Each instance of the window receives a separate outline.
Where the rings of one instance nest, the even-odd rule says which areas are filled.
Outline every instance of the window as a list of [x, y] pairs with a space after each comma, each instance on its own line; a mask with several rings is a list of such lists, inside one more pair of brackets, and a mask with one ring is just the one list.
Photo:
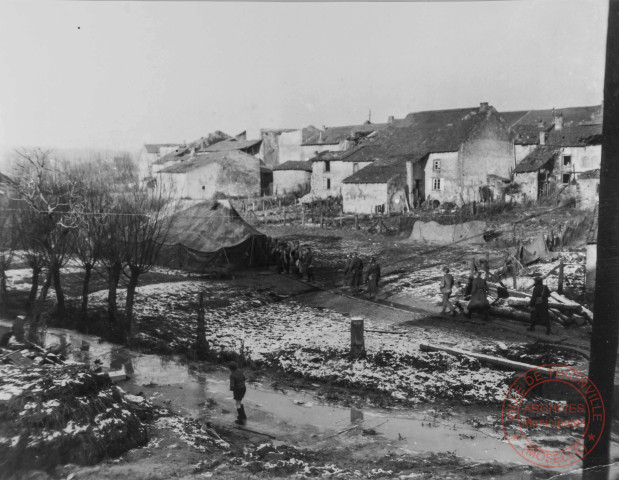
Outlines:
[[563, 166], [571, 166], [572, 162], [572, 158], [571, 155], [564, 155], [563, 158]]
[[331, 181], [330, 179], [326, 179], [326, 188], [329, 189], [331, 188]]
[[205, 186], [202, 186], [202, 190], [205, 190]]
[[435, 159], [433, 162], [433, 171], [439, 171], [441, 168], [441, 160], [439, 159]]
[[435, 190], [440, 190], [442, 189], [442, 185], [441, 178], [433, 178], [432, 181], [432, 189]]
[[568, 184], [570, 181], [571, 174], [569, 173], [562, 175], [562, 183], [564, 184]]
[[357, 163], [353, 163], [353, 173], [356, 173], [359, 169], [359, 164]]
[[325, 167], [324, 171], [326, 172], [330, 172], [330, 161], [325, 161]]

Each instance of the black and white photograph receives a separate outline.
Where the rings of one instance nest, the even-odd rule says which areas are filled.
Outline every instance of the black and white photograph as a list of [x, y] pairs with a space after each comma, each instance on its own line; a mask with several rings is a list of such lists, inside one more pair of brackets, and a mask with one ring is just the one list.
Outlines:
[[8, 1], [0, 3], [0, 480], [312, 479], [619, 480], [619, 0], [255, 1]]

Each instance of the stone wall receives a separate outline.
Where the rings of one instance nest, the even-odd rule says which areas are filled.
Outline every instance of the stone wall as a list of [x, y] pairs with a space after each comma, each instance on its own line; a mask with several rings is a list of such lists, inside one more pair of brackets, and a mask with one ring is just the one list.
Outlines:
[[273, 170], [273, 194], [278, 195], [297, 192], [300, 193], [309, 191], [311, 183], [311, 172], [300, 170]]
[[[342, 181], [353, 174], [355, 162], [333, 161], [329, 161], [330, 170], [326, 172], [326, 162], [322, 161], [316, 161], [312, 163], [311, 186], [311, 190], [314, 195], [320, 198], [325, 198], [328, 196], [337, 196], [342, 194]], [[358, 171], [367, 166], [373, 162], [357, 162]], [[327, 188], [327, 179], [330, 179], [330, 188]]]
[[388, 198], [388, 188], [386, 183], [358, 183], [352, 184], [346, 183], [342, 185], [343, 209], [345, 213], [351, 213], [370, 214], [375, 212], [376, 205], [386, 205]]

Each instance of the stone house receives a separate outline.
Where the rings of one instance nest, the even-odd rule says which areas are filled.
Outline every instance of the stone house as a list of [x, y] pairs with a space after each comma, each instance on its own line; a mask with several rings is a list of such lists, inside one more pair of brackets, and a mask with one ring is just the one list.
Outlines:
[[222, 197], [233, 197], [260, 196], [261, 192], [260, 169], [260, 160], [256, 157], [237, 150], [232, 150], [221, 152], [205, 152], [194, 154], [183, 161], [167, 167], [158, 172], [159, 183], [171, 188], [177, 198], [198, 199], [210, 199]]
[[406, 158], [396, 158], [380, 159], [354, 173], [342, 181], [343, 212], [348, 213], [354, 213], [369, 214], [383, 212], [388, 213], [405, 211], [409, 208], [407, 198], [408, 189], [407, 180]]
[[389, 122], [381, 124], [374, 124], [367, 122], [363, 124], [337, 127], [325, 127], [321, 129], [311, 126], [298, 130], [282, 132], [279, 136], [278, 144], [279, 150], [279, 161], [304, 161], [312, 159], [316, 154], [327, 151], [344, 151], [349, 150], [363, 140], [390, 126], [399, 123], [393, 117], [389, 117]]
[[337, 151], [327, 151], [319, 153], [311, 159], [312, 170], [311, 179], [311, 189], [312, 195], [318, 198], [326, 198], [330, 196], [337, 196], [342, 195], [342, 184], [343, 180], [352, 175], [361, 169], [370, 165], [380, 158], [380, 145], [372, 145], [363, 145], [356, 147], [351, 150]]
[[599, 172], [601, 161], [602, 124], [586, 124], [564, 127], [559, 114], [552, 128], [547, 132], [541, 132], [539, 138], [540, 143], [517, 164], [515, 171], [515, 182], [520, 185], [521, 194], [524, 199], [536, 200], [552, 194], [574, 197], [581, 208], [593, 209], [598, 199]]
[[163, 143], [161, 144], [145, 144], [139, 155], [137, 160], [138, 168], [138, 174], [140, 179], [143, 179], [151, 177], [153, 173], [152, 165], [164, 156], [177, 150], [183, 144], [171, 143]]
[[298, 161], [288, 161], [273, 167], [273, 194], [276, 195], [295, 193], [303, 195], [309, 192], [311, 187], [312, 165], [309, 161], [302, 162]]
[[489, 187], [490, 177], [506, 178], [514, 167], [513, 135], [507, 124], [492, 106], [484, 102], [478, 107], [409, 113], [401, 122], [377, 133], [376, 143], [381, 145], [381, 159], [385, 162], [403, 166], [406, 178], [406, 197], [409, 208], [430, 201], [435, 206], [447, 202], [458, 204], [480, 200], [482, 187]]
[[273, 167], [284, 162], [280, 162], [280, 149], [279, 145], [280, 141], [280, 137], [283, 133], [287, 133], [295, 131], [295, 129], [261, 129], [260, 133], [262, 141], [260, 149], [259, 156], [263, 161], [266, 166]]

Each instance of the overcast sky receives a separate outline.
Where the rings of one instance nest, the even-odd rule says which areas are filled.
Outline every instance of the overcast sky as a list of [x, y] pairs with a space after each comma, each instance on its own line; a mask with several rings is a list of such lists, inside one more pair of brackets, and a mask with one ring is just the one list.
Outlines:
[[247, 129], [251, 137], [257, 136], [260, 128], [296, 128], [311, 124], [319, 127], [363, 123], [372, 109], [372, 122], [384, 122], [389, 114], [400, 118], [412, 111], [474, 106], [485, 100], [500, 110], [561, 107], [599, 104], [602, 99], [607, 10], [606, 0], [539, 0], [525, 1], [374, 3], [238, 3], [188, 2], [1, 2], [0, 16], [0, 145], [75, 147], [138, 148], [143, 143], [190, 141], [218, 129], [233, 135]]

